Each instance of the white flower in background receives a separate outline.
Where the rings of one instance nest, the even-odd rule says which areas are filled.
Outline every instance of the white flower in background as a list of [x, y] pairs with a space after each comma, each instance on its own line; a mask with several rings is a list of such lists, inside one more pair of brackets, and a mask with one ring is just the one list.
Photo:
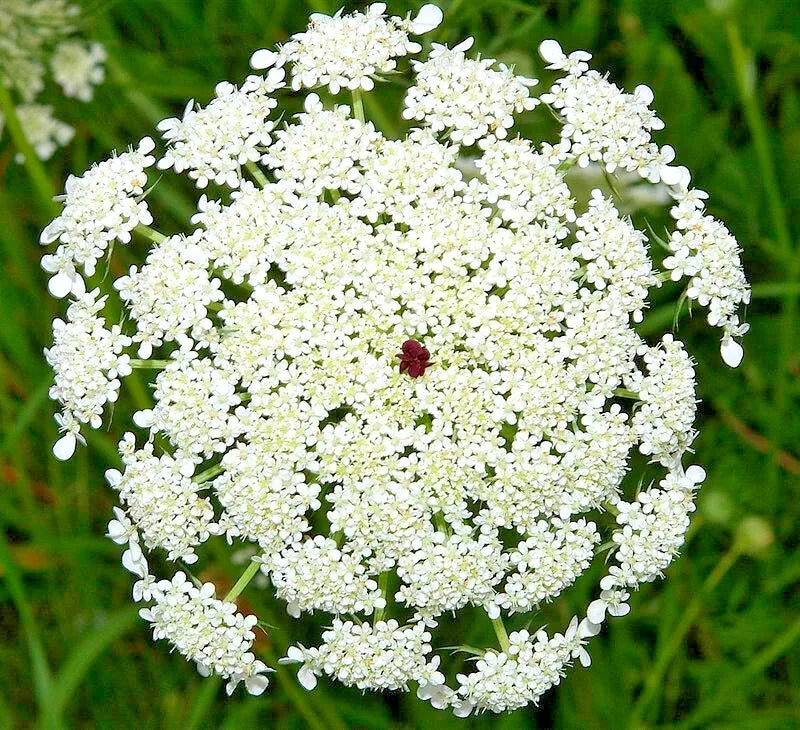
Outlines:
[[[17, 107], [16, 112], [20, 124], [27, 139], [40, 159], [47, 160], [53, 155], [58, 147], [66, 145], [72, 138], [74, 134], [74, 129], [66, 123], [60, 121], [53, 116], [53, 109], [51, 105], [35, 104], [25, 104]], [[19, 152], [15, 156], [15, 160], [19, 163], [24, 162], [24, 155]]]
[[[67, 459], [78, 445], [82, 421], [97, 426], [131, 366], [151, 376], [133, 420], [147, 441], [126, 434], [120, 444], [123, 466], [107, 473], [122, 502], [108, 528], [135, 580], [134, 600], [152, 603], [142, 614], [182, 655], [258, 694], [268, 684], [252, 647], [254, 620], [181, 574], [161, 582], [149, 571], [145, 548], [190, 564], [216, 552], [204, 545], [222, 537], [252, 558], [230, 595], [237, 596], [257, 573], [293, 618], [323, 614], [322, 638], [289, 647], [284, 661], [299, 664], [298, 681], [311, 690], [323, 674], [361, 689], [416, 691], [420, 698], [463, 717], [473, 712], [502, 712], [534, 703], [575, 663], [590, 665], [587, 643], [607, 617], [627, 614], [631, 590], [663, 574], [683, 542], [703, 468], [681, 464], [696, 435], [695, 367], [686, 346], [668, 333], [646, 342], [636, 328], [647, 321], [652, 291], [668, 278], [690, 277], [685, 296], [709, 308], [709, 323], [723, 328], [723, 356], [731, 365], [740, 359], [738, 306], [749, 297], [736, 246], [726, 228], [702, 213], [705, 196], [651, 135], [661, 128], [644, 87], [628, 95], [588, 67], [588, 52], [565, 54], [554, 40], [540, 48], [549, 69], [563, 74], [543, 97], [561, 117], [561, 135], [551, 144], [507, 136], [519, 117], [534, 112], [533, 79], [520, 78], [508, 67], [469, 55], [469, 42], [412, 59], [405, 115], [419, 124], [401, 139], [388, 139], [365, 117], [362, 93], [421, 47], [408, 36], [436, 27], [442, 14], [428, 4], [414, 18], [387, 18], [380, 3], [357, 13], [313, 17], [309, 29], [279, 48], [256, 51], [251, 62], [267, 76], [251, 76], [238, 88], [224, 81], [211, 103], [160, 124], [168, 147], [158, 166], [209, 188], [186, 227], [167, 236], [157, 231], [145, 195], [155, 145], [151, 140], [68, 181], [62, 214], [44, 230], [41, 241], [59, 246], [42, 260], [54, 295], [76, 297], [47, 354], [57, 374], [53, 394], [63, 405], [56, 454]], [[644, 233], [600, 189], [580, 191], [568, 169], [583, 168], [669, 190], [678, 227], [661, 272]], [[609, 566], [582, 619], [574, 618], [562, 633], [505, 631], [504, 618], [522, 627], [605, 558]], [[499, 648], [461, 647], [475, 656], [448, 686], [434, 646], [455, 630], [437, 627], [463, 611], [495, 631]], [[636, 447], [667, 475], [634, 495], [625, 478]], [[289, 114], [280, 102], [293, 91], [321, 86], [354, 92], [348, 105], [306, 92], [300, 114]], [[107, 280], [97, 261], [136, 235], [122, 277]]]
[[104, 47], [98, 43], [85, 44], [78, 41], [63, 41], [57, 46], [50, 59], [51, 68], [54, 80], [60, 85], [65, 95], [86, 102], [92, 100], [94, 87], [102, 82], [106, 76], [103, 64], [107, 57]]
[[[93, 94], [93, 86], [103, 81], [106, 52], [100, 43], [86, 44], [72, 36], [80, 27], [80, 8], [64, 0], [4, 0], [0, 9], [0, 82], [19, 97], [20, 103], [15, 109], [23, 132], [40, 159], [48, 160], [58, 147], [67, 145], [75, 133], [71, 126], [53, 117], [52, 105], [34, 102], [45, 87], [46, 69], [50, 68], [54, 80], [60, 85], [65, 96], [89, 102]], [[20, 163], [25, 159], [19, 152], [14, 158]], [[0, 114], [0, 134], [2, 134], [4, 119]]]

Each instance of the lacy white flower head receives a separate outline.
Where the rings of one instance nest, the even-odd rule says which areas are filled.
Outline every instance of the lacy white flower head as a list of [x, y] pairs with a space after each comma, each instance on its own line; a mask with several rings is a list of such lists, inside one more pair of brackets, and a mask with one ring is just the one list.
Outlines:
[[[94, 87], [104, 80], [105, 49], [98, 43], [87, 43], [74, 37], [81, 25], [81, 8], [64, 0], [4, 0], [0, 6], [0, 82], [16, 95], [19, 101], [16, 111], [21, 127], [38, 157], [44, 160], [49, 159], [58, 147], [66, 145], [72, 138], [74, 131], [70, 126], [54, 118], [52, 106], [32, 103], [44, 89], [47, 69], [65, 96], [85, 102], [92, 100]], [[4, 125], [4, 118], [0, 114], [0, 134]], [[19, 153], [15, 158], [20, 162], [25, 158]]]
[[[690, 188], [688, 170], [670, 165], [675, 154], [650, 136], [661, 128], [644, 87], [628, 95], [590, 67], [588, 52], [565, 54], [554, 40], [541, 44], [550, 89], [535, 98], [535, 83], [492, 59], [472, 56], [469, 42], [423, 50], [413, 36], [438, 26], [442, 13], [427, 5], [413, 18], [386, 17], [381, 3], [361, 12], [313, 17], [307, 31], [252, 57], [266, 75], [217, 86], [215, 98], [159, 125], [167, 147], [160, 153], [151, 138], [67, 181], [63, 212], [42, 233], [42, 243], [58, 247], [42, 259], [54, 295], [73, 299], [46, 355], [57, 373], [51, 395], [62, 404], [57, 456], [69, 458], [85, 430], [106, 424], [126, 378], [152, 376], [120, 444], [121, 464], [106, 473], [120, 500], [107, 534], [126, 548], [122, 562], [137, 578], [133, 592], [153, 630], [199, 666], [259, 694], [268, 682], [254, 642], [255, 618], [238, 613], [233, 599], [247, 587], [254, 606], [272, 594], [292, 617], [320, 627], [312, 645], [288, 644], [283, 662], [297, 665], [299, 682], [311, 691], [322, 677], [366, 690], [416, 691], [418, 697], [462, 716], [534, 704], [575, 662], [589, 666], [589, 642], [605, 621], [626, 615], [639, 584], [659, 578], [681, 548], [704, 470], [687, 462], [696, 433], [695, 364], [689, 348], [668, 331], [646, 341], [636, 328], [647, 321], [652, 294], [663, 284], [708, 310], [708, 323], [722, 329], [722, 355], [731, 366], [741, 359], [739, 308], [749, 300], [737, 246], [727, 229], [704, 210], [705, 193]], [[623, 214], [614, 193], [576, 197], [567, 170], [585, 164], [668, 191], [677, 228], [658, 245]], [[205, 543], [223, 539], [257, 553], [226, 597], [177, 569], [168, 581], [151, 572], [145, 553], [201, 567], [215, 556]], [[204, 193], [186, 229], [168, 236], [158, 232], [147, 196], [156, 157], [161, 170], [185, 173]], [[416, 126], [393, 140], [365, 117], [363, 94], [390, 72], [411, 76], [402, 114]], [[443, 651], [440, 629], [464, 611], [482, 615], [491, 642], [465, 661]], [[546, 103], [562, 125], [548, 143], [513, 136], [511, 130]], [[549, 606], [578, 581], [595, 581], [591, 601], [564, 627]], [[130, 243], [127, 272], [112, 282], [104, 271], [114, 243]], [[636, 449], [652, 462], [653, 481], [627, 478]], [[302, 92], [302, 113], [282, 115], [285, 99]]]

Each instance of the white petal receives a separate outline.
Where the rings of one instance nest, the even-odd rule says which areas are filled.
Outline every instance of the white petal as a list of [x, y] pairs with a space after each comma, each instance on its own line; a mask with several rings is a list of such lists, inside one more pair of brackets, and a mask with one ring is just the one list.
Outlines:
[[654, 95], [652, 90], [646, 85], [638, 85], [634, 90], [634, 95], [641, 101], [648, 105], [654, 100]]
[[617, 580], [615, 576], [611, 575], [607, 575], [602, 578], [600, 582], [600, 586], [602, 590], [610, 590], [617, 586]]
[[304, 662], [305, 660], [304, 654], [300, 648], [295, 646], [290, 646], [287, 651], [287, 658], [288, 658], [295, 662]]
[[293, 618], [298, 619], [301, 615], [301, 610], [297, 602], [289, 602], [286, 608], [288, 616], [289, 614]]
[[464, 700], [454, 705], [453, 710], [454, 715], [458, 717], [463, 718], [469, 716], [473, 709], [473, 704], [465, 700]]
[[51, 243], [58, 239], [62, 231], [60, 220], [57, 218], [47, 225], [40, 234], [40, 243], [46, 245]]
[[417, 15], [412, 21], [411, 30], [412, 34], [422, 34], [431, 31], [440, 25], [443, 19], [443, 12], [439, 7], [433, 4], [427, 4], [421, 7]]
[[608, 613], [615, 617], [622, 617], [626, 615], [630, 612], [630, 608], [629, 604], [625, 603], [621, 603], [616, 606], [612, 605], [608, 607]]
[[556, 40], [548, 39], [541, 42], [538, 49], [541, 58], [547, 63], [554, 64], [564, 60], [565, 55], [559, 43]]
[[602, 624], [605, 618], [606, 609], [606, 605], [604, 601], [597, 599], [590, 603], [587, 610], [587, 619], [594, 624]]
[[493, 604], [489, 604], [491, 605], [484, 607], [490, 619], [496, 619], [500, 617], [500, 610], [498, 606]]
[[144, 410], [138, 411], [133, 414], [133, 420], [136, 425], [141, 428], [150, 428], [154, 422], [154, 415], [152, 409], [148, 409]]
[[67, 433], [56, 442], [53, 447], [53, 452], [56, 458], [62, 461], [65, 461], [71, 458], [75, 451], [77, 441], [74, 433]]
[[49, 280], [48, 285], [48, 289], [51, 295], [59, 299], [66, 297], [71, 292], [73, 285], [72, 277], [62, 270]]
[[253, 69], [260, 70], [267, 69], [274, 65], [278, 55], [276, 52], [268, 49], [260, 49], [253, 53], [250, 58], [250, 65]]
[[111, 487], [116, 487], [119, 483], [122, 477], [122, 475], [120, 471], [116, 469], [107, 469], [104, 475], [107, 482]]
[[138, 152], [143, 154], [147, 154], [151, 152], [155, 149], [155, 143], [153, 139], [149, 136], [141, 139], [138, 146]]
[[661, 180], [667, 185], [676, 185], [680, 183], [683, 177], [683, 168], [679, 166], [669, 166], [665, 165], [660, 168], [659, 172]]
[[298, 671], [297, 675], [299, 683], [307, 690], [313, 690], [317, 684], [317, 680], [316, 676], [312, 670], [305, 666], [304, 666]]
[[706, 480], [706, 471], [699, 465], [690, 465], [685, 471], [686, 477], [694, 484], [700, 484]]
[[319, 97], [316, 93], [311, 93], [306, 96], [304, 103], [304, 110], [308, 113], [314, 113], [322, 110], [323, 107]]
[[594, 623], [587, 618], [584, 618], [579, 625], [578, 629], [578, 633], [581, 638], [586, 638], [595, 636], [599, 634], [602, 628], [601, 624]]
[[731, 338], [723, 338], [721, 346], [721, 355], [723, 360], [729, 367], [736, 368], [741, 364], [744, 352], [742, 346], [737, 342]]
[[250, 677], [245, 680], [245, 687], [250, 694], [257, 696], [262, 694], [268, 686], [269, 682], [269, 678], [261, 674], [257, 674]]

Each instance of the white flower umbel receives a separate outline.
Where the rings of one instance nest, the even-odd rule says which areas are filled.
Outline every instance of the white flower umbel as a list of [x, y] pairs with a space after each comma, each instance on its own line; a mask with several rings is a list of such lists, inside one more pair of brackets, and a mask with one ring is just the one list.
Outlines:
[[206, 188], [210, 181], [233, 188], [239, 187], [242, 176], [242, 166], [260, 160], [271, 139], [270, 133], [275, 125], [267, 119], [278, 102], [270, 95], [277, 89], [282, 88], [284, 75], [281, 69], [272, 69], [266, 77], [250, 76], [240, 89], [225, 81], [217, 85], [215, 98], [204, 108], [195, 108], [194, 100], [188, 103], [181, 118], [170, 118], [159, 122], [158, 128], [169, 145], [166, 154], [157, 162], [160, 169], [174, 168], [176, 172], [186, 171], [199, 188]]
[[99, 290], [95, 289], [69, 305], [66, 322], [56, 318], [53, 323], [53, 345], [44, 351], [45, 357], [55, 373], [55, 381], [49, 392], [50, 397], [60, 403], [74, 425], [56, 450], [58, 458], [69, 458], [75, 446], [74, 435], [78, 429], [76, 421], [87, 424], [96, 429], [101, 427], [105, 404], [115, 402], [119, 396], [120, 378], [130, 374], [130, 357], [122, 351], [132, 342], [117, 324], [108, 330], [102, 317], [97, 316], [105, 304], [105, 297], [99, 297]]
[[143, 354], [151, 352], [153, 346], [161, 345], [165, 341], [175, 341], [189, 331], [201, 342], [213, 326], [208, 316], [208, 306], [224, 299], [220, 286], [220, 280], [209, 275], [209, 257], [203, 246], [197, 243], [200, 232], [188, 237], [176, 236], [166, 239], [150, 251], [142, 268], [131, 267], [127, 276], [117, 279], [114, 285], [123, 301], [127, 304], [131, 315], [137, 322], [137, 332], [133, 339], [143, 345]]
[[[43, 259], [54, 295], [77, 297], [47, 356], [56, 371], [60, 458], [75, 451], [82, 421], [97, 426], [128, 368], [137, 368], [135, 426], [145, 432], [122, 439], [123, 468], [107, 473], [122, 502], [107, 533], [125, 549], [123, 563], [135, 576], [134, 599], [156, 602], [145, 614], [185, 656], [258, 692], [267, 685], [251, 647], [253, 622], [184, 577], [166, 585], [150, 574], [145, 549], [219, 572], [223, 538], [253, 559], [228, 594], [267, 589], [301, 622], [311, 613], [327, 628], [286, 652], [308, 690], [324, 675], [364, 690], [414, 690], [420, 698], [460, 715], [509, 710], [537, 702], [574, 661], [588, 667], [587, 639], [634, 604], [630, 592], [664, 572], [683, 542], [702, 468], [681, 466], [695, 438], [695, 371], [690, 350], [649, 316], [651, 294], [667, 279], [689, 277], [686, 298], [708, 307], [710, 324], [723, 328], [723, 357], [732, 365], [741, 358], [739, 308], [749, 298], [737, 247], [726, 228], [703, 213], [703, 195], [651, 136], [660, 128], [645, 88], [628, 95], [588, 67], [588, 52], [565, 54], [554, 40], [540, 47], [549, 69], [563, 76], [545, 97], [564, 125], [553, 142], [507, 137], [518, 116], [537, 113], [532, 81], [460, 44], [397, 62], [422, 50], [411, 35], [435, 28], [442, 13], [427, 5], [414, 18], [386, 18], [382, 4], [358, 13], [313, 17], [307, 32], [252, 57], [267, 74], [220, 86], [212, 102], [161, 124], [167, 143], [160, 186], [180, 173], [208, 190], [183, 228], [168, 217], [169, 236], [159, 232], [144, 198], [155, 145], [151, 140], [68, 181], [64, 209], [41, 238], [60, 245]], [[677, 227], [663, 271], [647, 237], [623, 212], [620, 201], [567, 174], [585, 164], [614, 181], [619, 174], [674, 196]], [[397, 140], [376, 128], [363, 94], [388, 71], [407, 75], [406, 117], [420, 124]], [[562, 634], [514, 631], [540, 615], [561, 616], [565, 595], [594, 563], [609, 566], [592, 599]], [[460, 647], [477, 658], [459, 669], [431, 649], [461, 635], [453, 622], [460, 613], [473, 621], [477, 646]], [[660, 474], [636, 495], [630, 457], [637, 448]], [[129, 241], [123, 275], [112, 260], [116, 281], [95, 269], [115, 241]], [[353, 91], [345, 102], [306, 90]]]
[[503, 139], [514, 122], [513, 114], [533, 109], [539, 101], [530, 95], [529, 87], [534, 86], [538, 81], [518, 76], [503, 63], [495, 70], [495, 59], [472, 60], [465, 55], [472, 45], [471, 38], [450, 49], [444, 46], [435, 45], [426, 62], [413, 61], [416, 84], [408, 90], [405, 102], [404, 118], [423, 122], [436, 132], [448, 131], [453, 140], [468, 146], [490, 134]]
[[750, 289], [741, 266], [739, 245], [723, 223], [704, 213], [706, 192], [698, 190], [688, 190], [680, 184], [675, 195], [677, 203], [670, 211], [678, 226], [667, 243], [673, 253], [664, 260], [664, 266], [671, 270], [671, 278], [676, 281], [686, 276], [691, 277], [686, 292], [687, 297], [709, 310], [707, 318], [710, 325], [723, 328], [722, 355], [725, 363], [734, 368], [740, 364], [743, 354], [741, 346], [733, 338], [742, 337], [750, 327], [741, 323], [736, 313], [740, 306], [750, 302]]
[[476, 671], [468, 675], [460, 674], [457, 678], [459, 683], [458, 696], [477, 712], [489, 711], [502, 712], [516, 709], [538, 701], [539, 697], [550, 688], [560, 682], [573, 658], [579, 658], [584, 666], [588, 666], [589, 658], [583, 647], [586, 638], [593, 633], [592, 625], [586, 621], [579, 623], [575, 617], [565, 634], [556, 634], [551, 638], [542, 629], [533, 636], [526, 630], [511, 633], [508, 638], [508, 646], [501, 652], [491, 650], [484, 653], [475, 665]]
[[697, 434], [692, 427], [696, 412], [695, 379], [692, 361], [683, 344], [667, 333], [658, 347], [643, 347], [641, 351], [645, 365], [646, 374], [637, 371], [628, 378], [627, 386], [638, 395], [641, 405], [634, 413], [632, 425], [640, 443], [639, 450], [644, 454], [652, 456], [668, 466], [690, 446]]
[[153, 444], [147, 443], [137, 451], [133, 434], [127, 433], [119, 446], [125, 468], [124, 473], [111, 469], [106, 472], [106, 478], [110, 485], [118, 491], [130, 517], [141, 532], [148, 550], [158, 547], [167, 551], [169, 560], [181, 559], [188, 564], [196, 562], [198, 557], [193, 549], [218, 531], [214, 519], [214, 510], [209, 500], [200, 496], [197, 491], [203, 487], [181, 472], [181, 465], [168, 455], [155, 456]]
[[625, 93], [600, 73], [589, 69], [586, 63], [592, 55], [582, 52], [565, 56], [556, 42], [548, 39], [540, 47], [540, 53], [551, 69], [566, 70], [568, 75], [558, 80], [541, 99], [560, 114], [564, 122], [561, 133], [562, 140], [569, 143], [571, 156], [575, 157], [579, 166], [586, 167], [591, 162], [601, 162], [609, 174], [619, 169], [635, 171], [652, 182], [659, 182], [663, 171], [674, 158], [674, 152], [670, 146], [658, 147], [651, 139], [651, 132], [663, 129], [664, 124], [648, 106], [653, 100], [653, 92], [646, 86], [638, 86], [632, 94]]
[[76, 276], [75, 267], [82, 267], [88, 277], [94, 274], [97, 262], [104, 254], [111, 243], [117, 240], [124, 244], [130, 242], [133, 229], [138, 225], [152, 223], [152, 216], [143, 197], [147, 181], [146, 169], [156, 161], [150, 153], [156, 148], [152, 139], [144, 137], [133, 150], [110, 158], [92, 167], [81, 177], [70, 176], [67, 180], [61, 213], [42, 232], [40, 240], [44, 246], [59, 241], [57, 253], [44, 256], [42, 266], [48, 271], [56, 270], [55, 282], [51, 282], [50, 291], [56, 296], [64, 296], [68, 293]]
[[171, 580], [161, 580], [156, 584], [153, 605], [140, 610], [140, 615], [152, 625], [154, 639], [166, 639], [184, 656], [197, 664], [198, 671], [205, 676], [216, 674], [227, 680], [226, 690], [230, 695], [241, 681], [251, 695], [261, 695], [270, 683], [265, 673], [270, 671], [265, 664], [256, 658], [251, 649], [255, 637], [254, 628], [258, 619], [253, 615], [245, 616], [237, 611], [236, 604], [215, 598], [215, 586], [209, 582], [197, 588], [182, 572], [177, 572]]
[[386, 604], [376, 581], [367, 571], [357, 556], [341, 552], [333, 539], [318, 536], [286, 549], [274, 556], [265, 556], [266, 568], [280, 598], [286, 601], [291, 610], [320, 610], [335, 614], [346, 613], [370, 613], [376, 608], [383, 608]]
[[324, 673], [335, 677], [344, 684], [362, 689], [368, 688], [390, 690], [405, 689], [410, 681], [434, 685], [444, 684], [444, 677], [438, 669], [439, 657], [428, 658], [431, 636], [422, 622], [401, 626], [396, 620], [379, 621], [374, 625], [334, 619], [331, 628], [322, 634], [323, 644], [316, 648], [290, 647], [287, 658], [279, 661], [283, 663], [302, 662], [299, 675], [304, 685], [310, 689], [316, 684], [315, 675]]
[[424, 5], [414, 20], [385, 16], [386, 4], [374, 3], [363, 13], [359, 12], [343, 15], [341, 10], [332, 16], [315, 13], [306, 32], [296, 34], [282, 46], [276, 55], [267, 50], [256, 52], [251, 60], [253, 67], [259, 69], [274, 65], [290, 64], [292, 69], [291, 86], [295, 90], [326, 85], [334, 95], [343, 89], [370, 91], [381, 76], [395, 71], [397, 65], [396, 58], [421, 51], [421, 45], [409, 39], [409, 34], [421, 34], [437, 28], [442, 18], [442, 12], [434, 5]]

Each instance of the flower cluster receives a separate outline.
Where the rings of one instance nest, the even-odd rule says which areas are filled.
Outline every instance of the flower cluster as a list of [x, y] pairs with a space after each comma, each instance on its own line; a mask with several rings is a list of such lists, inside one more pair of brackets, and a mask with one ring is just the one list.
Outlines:
[[67, 320], [55, 319], [53, 323], [53, 345], [44, 351], [45, 357], [55, 373], [55, 381], [49, 392], [50, 397], [60, 403], [63, 409], [61, 423], [67, 433], [57, 444], [55, 452], [59, 458], [69, 458], [74, 451], [80, 423], [88, 423], [94, 428], [101, 428], [104, 405], [118, 399], [121, 378], [131, 373], [130, 358], [124, 351], [131, 341], [118, 324], [108, 329], [103, 318], [97, 315], [103, 310], [107, 298], [99, 296], [99, 290], [95, 289], [72, 302], [67, 311]]
[[427, 656], [431, 651], [431, 635], [421, 622], [403, 627], [396, 620], [378, 621], [373, 625], [334, 619], [332, 626], [322, 636], [323, 643], [318, 647], [307, 649], [301, 646], [290, 647], [285, 663], [301, 662], [299, 676], [302, 683], [309, 689], [316, 685], [316, 676], [323, 673], [336, 677], [344, 685], [384, 690], [406, 689], [410, 681], [426, 685], [442, 685], [445, 677], [438, 671], [439, 657], [428, 660]]
[[[41, 236], [59, 247], [43, 259], [53, 294], [76, 298], [47, 355], [57, 374], [52, 396], [62, 402], [60, 456], [71, 454], [83, 423], [96, 428], [132, 366], [153, 377], [128, 432], [120, 443], [123, 468], [106, 475], [121, 499], [108, 535], [127, 548], [122, 561], [138, 578], [133, 597], [153, 604], [143, 612], [155, 631], [200, 667], [261, 692], [265, 667], [252, 654], [254, 620], [179, 573], [163, 582], [149, 572], [141, 546], [172, 561], [199, 562], [213, 537], [248, 543], [256, 554], [232, 596], [259, 572], [292, 617], [324, 613], [327, 628], [314, 646], [289, 646], [285, 662], [299, 663], [298, 680], [310, 690], [323, 674], [360, 689], [407, 690], [454, 713], [499, 712], [537, 702], [574, 661], [589, 665], [586, 642], [607, 618], [626, 615], [630, 590], [661, 575], [682, 544], [703, 469], [682, 466], [695, 436], [695, 375], [691, 354], [670, 333], [648, 343], [637, 328], [647, 318], [651, 291], [669, 278], [691, 277], [684, 295], [709, 308], [709, 323], [723, 327], [723, 355], [731, 365], [744, 327], [735, 312], [748, 296], [736, 246], [726, 228], [706, 215], [685, 169], [670, 166], [673, 152], [650, 139], [660, 127], [645, 89], [628, 95], [588, 67], [588, 53], [565, 54], [554, 40], [541, 44], [549, 69], [564, 73], [539, 100], [531, 95], [534, 82], [487, 58], [469, 58], [469, 41], [412, 60], [404, 114], [417, 125], [402, 139], [390, 139], [366, 118], [362, 94], [421, 46], [408, 36], [436, 27], [442, 14], [426, 5], [414, 19], [387, 17], [380, 3], [360, 13], [314, 16], [307, 31], [251, 59], [266, 75], [248, 77], [239, 88], [223, 83], [210, 103], [159, 125], [167, 146], [157, 165], [207, 187], [187, 230], [167, 236], [155, 229], [146, 197], [155, 144], [150, 139], [68, 181], [63, 212]], [[568, 168], [585, 164], [657, 184], [675, 199], [672, 250], [660, 272], [647, 238], [600, 189], [583, 196], [571, 186]], [[522, 626], [577, 582], [609, 546], [608, 567], [589, 604], [561, 633], [505, 631], [504, 618]], [[437, 654], [438, 625], [464, 609], [494, 628], [500, 648], [466, 649], [478, 655], [458, 673]], [[508, 136], [518, 117], [531, 113], [541, 100], [564, 122], [558, 140], [540, 144]], [[636, 447], [664, 476], [634, 497], [624, 481]], [[99, 259], [134, 236], [150, 249], [128, 248], [127, 273], [107, 282]], [[277, 116], [284, 95], [317, 86], [349, 96], [327, 103], [306, 92], [300, 114]], [[100, 312], [117, 313], [100, 293], [85, 294], [85, 278], [112, 294], [127, 316], [108, 330]]]
[[140, 610], [141, 617], [152, 625], [154, 640], [165, 638], [188, 659], [195, 662], [200, 673], [207, 676], [212, 672], [228, 680], [227, 691], [230, 695], [239, 683], [243, 682], [249, 693], [256, 695], [262, 694], [268, 685], [267, 666], [256, 658], [251, 650], [255, 635], [253, 629], [258, 621], [255, 615], [245, 616], [237, 611], [235, 603], [215, 598], [215, 586], [209, 582], [197, 587], [179, 570], [172, 579], [158, 581], [153, 590], [154, 604]]
[[[0, 12], [0, 82], [18, 95], [20, 102], [16, 112], [26, 136], [38, 157], [44, 160], [49, 159], [58, 147], [66, 145], [75, 133], [71, 126], [54, 118], [52, 106], [34, 102], [45, 88], [45, 79], [48, 65], [53, 79], [60, 87], [64, 96], [86, 102], [92, 100], [94, 87], [104, 81], [106, 52], [101, 44], [84, 42], [72, 37], [80, 25], [80, 8], [64, 0], [4, 0]], [[0, 133], [5, 123], [0, 114]], [[16, 158], [19, 163], [25, 158], [19, 153]]]
[[55, 253], [43, 256], [42, 266], [45, 270], [56, 275], [50, 280], [49, 289], [54, 296], [64, 297], [71, 293], [78, 295], [84, 288], [83, 281], [77, 269], [81, 267], [87, 276], [93, 276], [98, 261], [114, 241], [130, 243], [132, 231], [140, 224], [148, 225], [153, 219], [144, 196], [147, 179], [146, 170], [156, 159], [150, 154], [156, 147], [151, 138], [143, 138], [135, 149], [113, 157], [94, 166], [81, 177], [70, 176], [67, 180], [61, 213], [42, 232], [40, 242], [45, 246], [57, 241], [59, 245]]

